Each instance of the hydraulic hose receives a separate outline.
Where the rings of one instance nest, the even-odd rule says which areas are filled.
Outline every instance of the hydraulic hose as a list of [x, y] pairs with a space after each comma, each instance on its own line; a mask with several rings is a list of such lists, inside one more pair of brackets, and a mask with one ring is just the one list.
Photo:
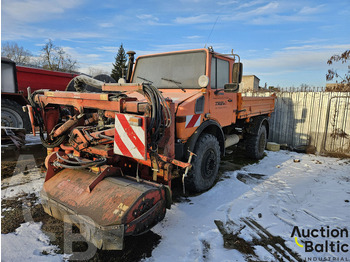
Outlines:
[[72, 161], [64, 158], [57, 153], [56, 154], [57, 158], [67, 164], [65, 164], [57, 162], [56, 163], [55, 165], [60, 167], [74, 169], [80, 169], [89, 167], [97, 165], [101, 165], [105, 163], [108, 160], [105, 158], [101, 158], [96, 160], [86, 161], [80, 160]]
[[44, 122], [42, 118], [42, 116], [39, 110], [39, 108], [41, 108], [39, 104], [37, 104], [34, 100], [35, 96], [39, 94], [43, 94], [45, 91], [49, 91], [43, 89], [37, 90], [32, 93], [30, 88], [29, 86], [27, 90], [28, 92], [28, 98], [29, 102], [33, 109], [34, 113], [34, 118], [38, 127], [39, 127], [40, 137], [42, 143], [44, 147], [48, 148], [52, 148], [57, 147], [62, 143], [63, 143], [67, 137], [66, 133], [60, 136], [51, 141], [47, 138], [44, 137]]
[[157, 145], [164, 135], [164, 129], [170, 127], [172, 121], [171, 116], [170, 110], [167, 103], [162, 95], [157, 88], [149, 84], [144, 84], [143, 89], [144, 94], [152, 106], [151, 117], [150, 124], [148, 130], [151, 139], [150, 148], [153, 152], [157, 150]]
[[67, 135], [65, 134], [61, 136], [56, 138], [56, 139], [51, 142], [46, 138], [45, 140], [44, 136], [43, 131], [40, 127], [40, 138], [42, 143], [44, 147], [49, 148], [54, 148], [59, 146], [64, 142], [67, 137]]

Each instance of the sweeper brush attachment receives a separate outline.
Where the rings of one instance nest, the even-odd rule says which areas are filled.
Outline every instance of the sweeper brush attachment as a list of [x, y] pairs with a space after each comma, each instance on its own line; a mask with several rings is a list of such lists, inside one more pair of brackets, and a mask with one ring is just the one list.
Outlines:
[[102, 178], [88, 170], [63, 169], [57, 173], [52, 177], [45, 181], [41, 194], [42, 204], [46, 213], [65, 222], [71, 223], [78, 226], [82, 235], [90, 242], [94, 244], [97, 248], [108, 250], [123, 250], [124, 236], [133, 236], [141, 234], [147, 231], [164, 218], [166, 209], [166, 187], [162, 185], [146, 181], [137, 181], [131, 177], [123, 176], [118, 168], [109, 167], [104, 172], [109, 174]]

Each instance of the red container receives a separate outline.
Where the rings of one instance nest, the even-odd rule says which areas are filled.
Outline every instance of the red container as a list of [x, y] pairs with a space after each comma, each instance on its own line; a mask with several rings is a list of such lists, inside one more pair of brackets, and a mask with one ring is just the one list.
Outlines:
[[68, 83], [78, 74], [67, 73], [63, 72], [51, 71], [42, 69], [27, 67], [20, 66], [16, 66], [17, 70], [18, 91], [21, 92], [21, 90], [26, 98], [27, 94], [27, 87], [30, 86], [32, 92], [36, 90], [43, 89], [47, 89], [63, 91], [65, 90]]

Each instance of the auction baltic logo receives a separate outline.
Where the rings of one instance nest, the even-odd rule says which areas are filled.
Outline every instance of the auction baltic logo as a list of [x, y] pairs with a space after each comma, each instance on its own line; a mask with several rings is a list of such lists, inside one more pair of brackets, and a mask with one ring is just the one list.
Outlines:
[[[304, 248], [305, 252], [311, 252], [326, 253], [330, 252], [335, 253], [339, 253], [340, 256], [348, 255], [349, 249], [349, 244], [345, 243], [341, 243], [340, 239], [349, 238], [349, 233], [347, 228], [340, 229], [338, 228], [323, 227], [311, 229], [300, 229], [295, 225], [290, 236], [295, 238], [295, 242], [299, 247]], [[301, 240], [298, 241], [298, 238], [306, 238], [309, 240], [305, 240], [300, 244]], [[345, 259], [340, 260], [332, 260], [335, 261], [350, 261], [350, 260]]]

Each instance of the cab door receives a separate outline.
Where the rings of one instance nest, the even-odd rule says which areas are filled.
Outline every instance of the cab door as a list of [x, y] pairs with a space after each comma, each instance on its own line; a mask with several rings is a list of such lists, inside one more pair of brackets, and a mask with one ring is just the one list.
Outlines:
[[209, 92], [210, 106], [209, 110], [211, 119], [215, 119], [222, 126], [227, 126], [235, 122], [235, 115], [234, 110], [237, 110], [237, 105], [236, 94], [232, 93], [226, 93], [224, 90], [224, 85], [230, 82], [230, 65], [229, 61], [213, 56], [211, 59], [210, 87]]

